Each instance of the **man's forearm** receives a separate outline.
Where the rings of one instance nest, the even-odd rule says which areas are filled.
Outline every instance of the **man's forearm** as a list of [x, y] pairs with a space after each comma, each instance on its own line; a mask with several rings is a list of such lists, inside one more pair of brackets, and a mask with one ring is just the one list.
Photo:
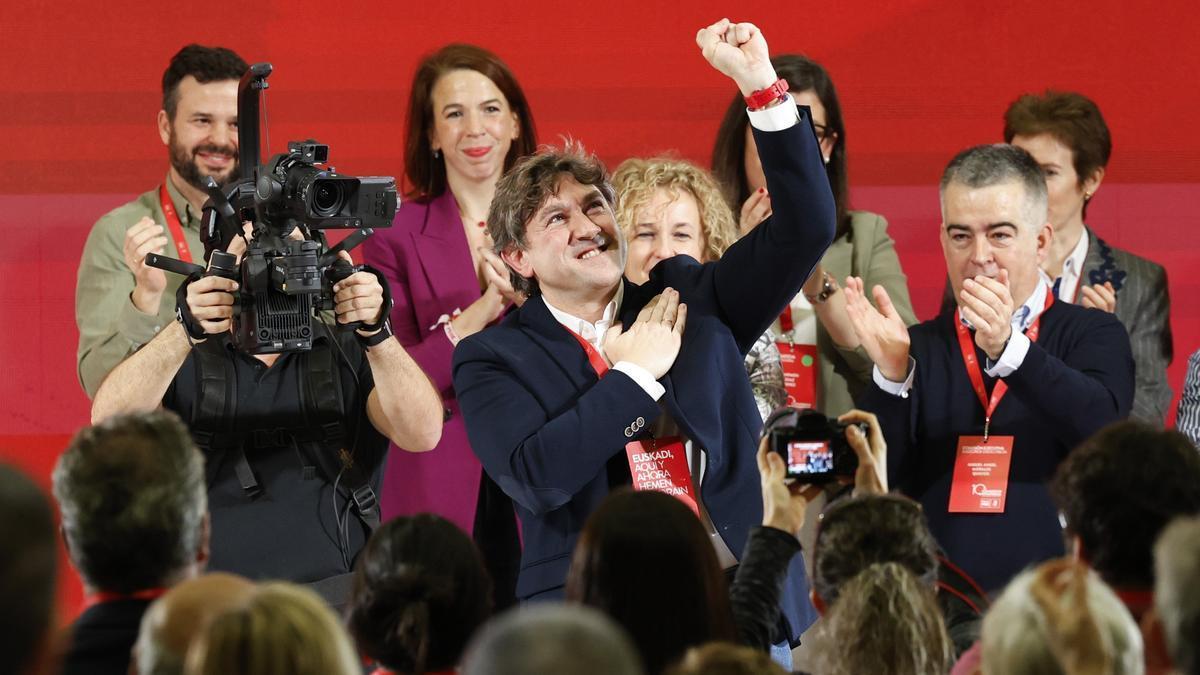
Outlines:
[[156, 409], [160, 404], [168, 388], [190, 351], [191, 346], [181, 325], [173, 322], [139, 350], [128, 357], [112, 370], [100, 386], [93, 401], [92, 412], [93, 423], [117, 413]]
[[440, 397], [427, 376], [394, 337], [368, 349], [367, 356], [373, 375], [377, 407], [371, 413], [371, 422], [398, 446], [411, 451], [423, 451], [432, 449], [440, 439], [443, 421], [443, 411]]

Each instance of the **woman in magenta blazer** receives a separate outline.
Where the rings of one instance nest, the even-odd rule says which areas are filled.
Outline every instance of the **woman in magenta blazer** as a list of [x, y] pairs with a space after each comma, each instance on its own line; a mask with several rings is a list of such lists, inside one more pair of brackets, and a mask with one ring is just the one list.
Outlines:
[[536, 147], [534, 123], [524, 94], [510, 70], [496, 55], [473, 45], [451, 44], [426, 57], [417, 68], [410, 95], [405, 148], [405, 170], [412, 187], [391, 228], [378, 231], [364, 246], [364, 259], [387, 275], [395, 299], [390, 321], [395, 334], [442, 394], [446, 420], [440, 444], [430, 453], [390, 452], [380, 497], [384, 518], [426, 511], [442, 515], [471, 532], [482, 468], [468, 444], [451, 380], [451, 357], [456, 341], [482, 329], [498, 318], [508, 304], [524, 300], [513, 291], [501, 262], [490, 251], [484, 223], [498, 178], [521, 156], [532, 153]]

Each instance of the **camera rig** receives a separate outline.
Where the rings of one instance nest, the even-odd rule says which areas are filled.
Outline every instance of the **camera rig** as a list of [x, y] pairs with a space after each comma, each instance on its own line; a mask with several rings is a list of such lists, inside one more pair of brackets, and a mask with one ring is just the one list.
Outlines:
[[[338, 252], [350, 250], [372, 235], [374, 228], [390, 227], [398, 206], [397, 186], [393, 177], [357, 177], [340, 174], [328, 165], [329, 147], [314, 140], [288, 142], [288, 152], [275, 155], [266, 164], [260, 164], [260, 98], [268, 87], [267, 80], [273, 69], [270, 63], [253, 64], [238, 84], [239, 142], [239, 179], [222, 188], [209, 176], [200, 227], [207, 267], [156, 254], [147, 255], [146, 264], [189, 277], [188, 283], [205, 274], [227, 277], [238, 282], [233, 321], [232, 342], [243, 351], [256, 354], [310, 351], [318, 312], [334, 309], [332, 285], [365, 267], [352, 265], [338, 256]], [[251, 222], [252, 233], [241, 261], [227, 251], [235, 237], [243, 237], [242, 222]], [[331, 249], [324, 234], [324, 229], [353, 229], [357, 230]], [[346, 329], [360, 327], [362, 323], [342, 325]], [[385, 304], [390, 302], [385, 284]]]

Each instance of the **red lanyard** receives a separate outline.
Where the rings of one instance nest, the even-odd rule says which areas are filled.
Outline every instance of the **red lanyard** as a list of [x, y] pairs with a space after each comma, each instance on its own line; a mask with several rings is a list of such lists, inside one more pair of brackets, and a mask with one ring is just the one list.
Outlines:
[[[973, 387], [985, 411], [984, 440], [988, 437], [990, 419], [1007, 390], [1007, 384], [1002, 380], [996, 382], [989, 400], [983, 380], [983, 375], [976, 356], [974, 343], [967, 328], [962, 322], [960, 312], [956, 310], [954, 319], [961, 353]], [[1040, 327], [1041, 313], [1024, 333], [1032, 342], [1036, 342]], [[1043, 313], [1054, 303], [1054, 294], [1047, 288]]]
[[595, 371], [598, 377], [602, 377], [606, 373], [609, 368], [603, 355], [584, 338], [570, 329], [563, 326], [581, 345], [584, 349], [590, 364]]
[[166, 184], [160, 186], [159, 193], [161, 205], [169, 228], [176, 245], [179, 259], [188, 263], [192, 262], [189, 246], [184, 235], [182, 224], [170, 197]]
[[788, 333], [792, 331], [794, 327], [794, 322], [792, 314], [791, 305], [785, 307], [779, 318], [781, 333]]
[[143, 600], [152, 601], [163, 595], [167, 592], [168, 588], [150, 588], [132, 592], [127, 594], [103, 591], [88, 595], [85, 599], [84, 608], [86, 609], [98, 604], [116, 601], [129, 600]]

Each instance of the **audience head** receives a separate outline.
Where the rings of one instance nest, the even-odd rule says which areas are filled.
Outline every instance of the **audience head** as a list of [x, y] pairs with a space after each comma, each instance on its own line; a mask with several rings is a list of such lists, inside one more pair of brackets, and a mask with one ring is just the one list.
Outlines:
[[979, 276], [1003, 280], [1007, 276], [1012, 298], [1017, 305], [1022, 304], [1035, 289], [1039, 280], [1040, 268], [1052, 239], [1052, 231], [1047, 222], [1047, 190], [1042, 170], [1026, 151], [1010, 145], [997, 144], [976, 146], [961, 152], [952, 159], [942, 176], [940, 190], [942, 218], [941, 242], [955, 298], [959, 298], [964, 281]]
[[[798, 105], [808, 106], [820, 144], [837, 209], [837, 237], [849, 232], [846, 144], [846, 131], [837, 91], [828, 73], [822, 65], [803, 55], [786, 54], [773, 57], [772, 63], [778, 76], [787, 81], [790, 94]], [[713, 173], [724, 189], [727, 201], [734, 213], [738, 213], [742, 205], [753, 191], [765, 186], [765, 179], [748, 120], [744, 98], [739, 92], [733, 97], [718, 130], [712, 158]]]
[[687, 255], [700, 262], [716, 261], [738, 237], [737, 223], [713, 179], [706, 171], [684, 160], [667, 158], [633, 159], [624, 161], [612, 176], [618, 207], [616, 215], [628, 247], [625, 275], [635, 283], [646, 283], [652, 268], [661, 260], [678, 255]]
[[204, 630], [213, 617], [242, 605], [254, 591], [253, 583], [239, 576], [218, 572], [200, 576], [178, 584], [152, 604], [143, 616], [137, 641], [134, 648], [134, 659], [137, 675], [182, 675], [188, 649], [194, 638]]
[[927, 581], [914, 575], [907, 566], [896, 562], [871, 564], [841, 586], [836, 599], [823, 614], [816, 649], [817, 671], [826, 674], [886, 673], [915, 675], [948, 672], [955, 659], [954, 648], [946, 629], [933, 589]]
[[467, 641], [491, 613], [491, 583], [479, 554], [470, 537], [444, 518], [429, 513], [390, 520], [374, 533], [359, 557], [347, 621], [349, 629], [361, 652], [392, 672], [413, 673], [449, 670], [458, 665]]
[[6, 670], [13, 673], [49, 671], [47, 661], [53, 651], [55, 585], [57, 570], [57, 536], [52, 508], [43, 492], [28, 478], [15, 468], [0, 463], [0, 541], [6, 542], [0, 549], [0, 652], [3, 656]]
[[668, 671], [668, 675], [786, 675], [786, 671], [765, 652], [726, 642], [714, 642], [702, 646], [689, 649], [682, 660]]
[[1200, 518], [1179, 518], [1165, 529], [1154, 549], [1156, 578], [1155, 593], [1155, 609], [1162, 626], [1168, 652], [1176, 671], [1185, 675], [1200, 675]]
[[212, 177], [218, 184], [225, 185], [238, 177], [237, 93], [239, 80], [248, 69], [246, 62], [234, 52], [226, 48], [189, 44], [175, 54], [162, 77], [162, 108], [158, 116], [158, 126], [162, 142], [168, 146], [171, 164], [178, 177], [197, 190], [203, 190], [206, 177]]
[[489, 50], [469, 44], [450, 44], [427, 56], [418, 65], [410, 91], [405, 148], [406, 173], [415, 195], [438, 196], [448, 188], [447, 172], [467, 181], [494, 180], [511, 167], [518, 157], [531, 154], [537, 145], [534, 123], [525, 95], [509, 67]]
[[1025, 94], [1012, 103], [1005, 113], [1004, 140], [1028, 151], [1044, 169], [1049, 195], [1049, 217], [1056, 231], [1072, 221], [1082, 222], [1088, 203], [1100, 187], [1112, 149], [1110, 132], [1097, 105], [1082, 94], [1049, 90], [1042, 94]]
[[813, 555], [813, 583], [814, 601], [818, 608], [831, 606], [837, 601], [845, 585], [873, 564], [897, 563], [909, 570], [924, 586], [932, 590], [936, 586], [938, 570], [938, 549], [919, 504], [905, 497], [889, 495], [867, 495], [835, 501], [822, 515], [815, 541]]
[[727, 585], [709, 538], [696, 515], [678, 499], [660, 492], [626, 490], [612, 493], [588, 519], [573, 554], [566, 585], [566, 599], [595, 607], [611, 616], [630, 633], [642, 656], [647, 672], [657, 673], [681, 657], [688, 647], [716, 640], [733, 640], [735, 636]]
[[273, 582], [258, 586], [241, 605], [213, 617], [188, 650], [185, 672], [189, 675], [361, 675], [362, 669], [348, 635], [336, 616], [320, 597], [307, 588], [284, 582]]
[[578, 605], [538, 604], [513, 609], [486, 624], [469, 644], [460, 673], [464, 675], [640, 675], [644, 672], [633, 645], [621, 627], [597, 610]]
[[203, 458], [180, 419], [166, 410], [115, 416], [77, 432], [53, 470], [53, 487], [62, 515], [62, 530], [71, 557], [86, 584], [90, 589], [121, 593], [167, 586], [195, 574], [208, 556], [207, 498]]
[[611, 291], [620, 280], [625, 264], [625, 242], [617, 226], [614, 211], [614, 194], [605, 165], [578, 143], [569, 142], [562, 148], [546, 148], [535, 155], [524, 157], [498, 182], [488, 215], [488, 229], [495, 250], [507, 263], [514, 288], [530, 296], [542, 292], [557, 297], [582, 293], [586, 296]]
[[1017, 576], [994, 602], [984, 618], [981, 644], [982, 672], [986, 675], [1062, 675], [1075, 672], [1110, 673], [1114, 675], [1140, 674], [1144, 671], [1142, 642], [1138, 627], [1124, 605], [1096, 574], [1080, 563], [1064, 559], [1050, 561]]
[[1163, 528], [1175, 517], [1200, 513], [1200, 455], [1186, 437], [1174, 430], [1164, 430], [1140, 422], [1124, 421], [1108, 426], [1075, 449], [1059, 467], [1050, 488], [1065, 520], [1067, 533], [1076, 539], [1080, 556], [1109, 584], [1117, 588], [1150, 589], [1154, 586], [1152, 548]]

